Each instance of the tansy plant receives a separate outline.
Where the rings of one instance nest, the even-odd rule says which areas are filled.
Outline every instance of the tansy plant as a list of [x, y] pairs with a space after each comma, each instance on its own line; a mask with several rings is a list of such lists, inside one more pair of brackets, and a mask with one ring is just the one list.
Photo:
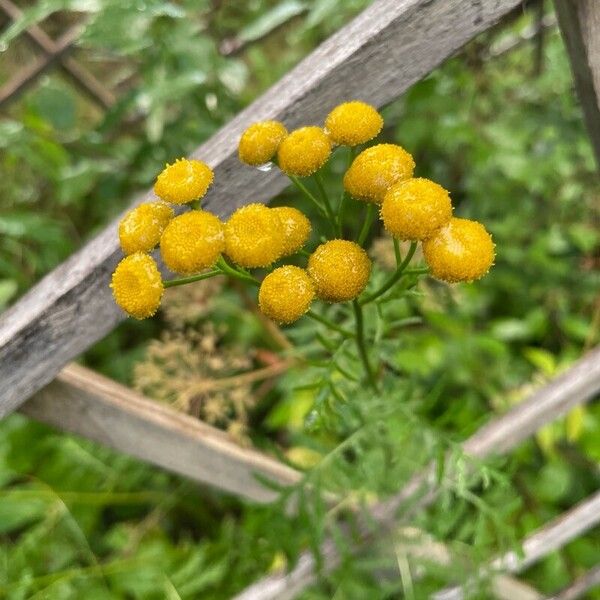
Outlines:
[[[397, 144], [383, 143], [360, 149], [379, 135], [384, 121], [375, 108], [358, 100], [341, 104], [329, 113], [323, 127], [307, 126], [289, 132], [281, 122], [267, 121], [251, 125], [242, 135], [238, 145], [241, 163], [266, 170], [275, 164], [315, 208], [330, 238], [322, 237], [316, 245], [312, 240], [313, 223], [296, 207], [270, 208], [260, 203], [250, 203], [236, 210], [225, 223], [199, 206], [214, 178], [212, 170], [202, 161], [181, 159], [166, 167], [156, 180], [154, 191], [159, 200], [137, 206], [123, 218], [118, 233], [125, 257], [114, 270], [111, 286], [116, 303], [128, 314], [140, 320], [155, 315], [165, 288], [223, 275], [234, 277], [258, 288], [258, 306], [264, 315], [280, 325], [289, 325], [307, 315], [345, 340], [351, 339], [364, 370], [364, 378], [376, 391], [386, 365], [376, 362], [365, 316], [367, 307], [374, 306], [379, 319], [384, 315], [382, 306], [391, 299], [397, 299], [392, 290], [408, 293], [419, 277], [430, 273], [434, 278], [451, 283], [474, 281], [487, 273], [494, 260], [494, 243], [483, 225], [474, 221], [454, 217], [449, 192], [433, 181], [414, 176], [415, 163], [411, 154]], [[372, 277], [372, 263], [364, 247], [377, 213], [394, 243], [396, 270], [384, 280]], [[325, 187], [321, 172], [336, 148], [347, 147], [348, 161], [339, 198], [335, 200]], [[149, 254], [157, 245], [166, 268], [184, 277], [163, 281], [155, 260]], [[426, 266], [410, 267], [420, 241]], [[326, 304], [348, 304], [352, 311], [340, 310], [330, 319]], [[191, 210], [177, 216], [170, 205], [191, 204]], [[355, 223], [362, 222], [354, 239], [345, 239]], [[360, 222], [359, 203], [366, 204], [366, 213]], [[411, 243], [402, 257], [400, 240]]]

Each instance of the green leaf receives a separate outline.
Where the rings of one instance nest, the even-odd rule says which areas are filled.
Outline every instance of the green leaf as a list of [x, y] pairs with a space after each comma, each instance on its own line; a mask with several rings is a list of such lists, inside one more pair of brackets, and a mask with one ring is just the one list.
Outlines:
[[271, 32], [294, 17], [299, 15], [307, 9], [307, 4], [298, 0], [286, 0], [277, 5], [267, 12], [263, 14], [254, 21], [245, 26], [238, 34], [238, 38], [244, 42], [250, 42], [263, 37]]
[[2, 310], [14, 296], [17, 292], [18, 288], [18, 282], [12, 279], [0, 279], [0, 310]]

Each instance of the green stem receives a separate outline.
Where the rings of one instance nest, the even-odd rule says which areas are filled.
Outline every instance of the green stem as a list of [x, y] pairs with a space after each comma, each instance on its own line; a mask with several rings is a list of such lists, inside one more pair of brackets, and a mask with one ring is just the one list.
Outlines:
[[330, 329], [336, 331], [349, 338], [354, 338], [355, 336], [353, 332], [347, 330], [342, 327], [337, 325], [328, 319], [310, 310], [305, 314], [314, 320], [324, 325]]
[[356, 339], [358, 351], [362, 361], [368, 381], [375, 392], [378, 392], [378, 388], [374, 373], [369, 361], [364, 334], [364, 324], [362, 308], [358, 301], [356, 299], [352, 301], [356, 323]]
[[251, 283], [256, 286], [260, 286], [260, 281], [248, 274], [240, 271], [229, 265], [223, 257], [220, 257], [218, 261], [217, 260], [217, 265], [221, 272], [232, 277]]
[[405, 275], [418, 275], [429, 274], [430, 270], [429, 271], [429, 267], [415, 267], [417, 268], [409, 269], [405, 269], [404, 272]]
[[402, 260], [401, 257], [401, 252], [399, 243], [398, 239], [394, 237], [393, 240], [394, 249], [396, 264], [397, 269], [400, 265]]
[[[349, 195], [343, 187], [342, 191], [339, 204], [338, 215], [338, 226], [337, 226], [339, 238], [343, 238], [343, 223], [344, 215]], [[356, 147], [348, 147], [348, 158], [346, 172], [350, 167], [356, 155]]]
[[178, 279], [174, 279], [163, 282], [163, 286], [166, 288], [178, 286], [210, 278], [222, 274], [222, 270], [215, 270], [187, 277]]
[[348, 196], [347, 192], [344, 191], [341, 196], [339, 205], [338, 216], [337, 231], [340, 238], [343, 238], [343, 225], [344, 217], [347, 205]]
[[368, 203], [367, 209], [362, 228], [358, 237], [357, 242], [362, 247], [367, 237], [374, 219], [376, 212], [376, 206], [372, 203]]
[[328, 217], [328, 213], [324, 207], [321, 203], [308, 189], [297, 177], [292, 175], [287, 175], [292, 182], [302, 194], [314, 204], [324, 217]]
[[396, 284], [403, 274], [406, 268], [410, 262], [417, 248], [417, 242], [413, 241], [405, 258], [399, 266], [394, 274], [385, 282], [381, 288], [372, 294], [361, 300], [360, 304], [363, 306], [375, 300], [387, 292], [390, 288]]
[[313, 176], [320, 194], [324, 206], [332, 228], [333, 234], [335, 235], [337, 231], [336, 222], [336, 217], [324, 185], [321, 174], [317, 171]]

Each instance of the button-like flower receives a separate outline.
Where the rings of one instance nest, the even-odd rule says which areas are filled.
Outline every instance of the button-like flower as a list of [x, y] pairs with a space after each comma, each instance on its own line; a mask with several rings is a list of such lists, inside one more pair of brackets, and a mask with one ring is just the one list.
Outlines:
[[240, 161], [251, 166], [259, 166], [271, 161], [277, 152], [279, 146], [282, 141], [287, 135], [287, 130], [281, 122], [275, 121], [266, 121], [253, 124], [245, 130], [241, 137], [238, 148], [238, 152]]
[[174, 215], [173, 209], [164, 202], [152, 202], [141, 204], [128, 212], [120, 222], [118, 231], [121, 248], [125, 254], [131, 254], [137, 252], [148, 252], [158, 245], [163, 231]]
[[414, 161], [411, 155], [401, 147], [393, 144], [378, 144], [363, 151], [357, 156], [344, 176], [344, 187], [351, 196], [357, 199], [380, 204], [383, 200], [385, 194], [390, 187], [396, 183], [412, 177], [415, 165]]
[[389, 189], [384, 198], [380, 213], [386, 230], [395, 237], [402, 240], [424, 240], [452, 218], [452, 207], [449, 194], [443, 187], [432, 181], [422, 178], [413, 178], [396, 184]]
[[371, 262], [365, 250], [355, 243], [345, 240], [335, 239], [320, 245], [309, 258], [307, 270], [315, 285], [316, 293], [319, 298], [328, 302], [340, 302], [352, 300], [358, 296], [367, 285], [371, 269]]
[[488, 272], [494, 261], [495, 255], [495, 246], [490, 235], [481, 223], [467, 219], [453, 218], [432, 236], [423, 242], [423, 251], [425, 259], [431, 270], [432, 275], [441, 280], [449, 282], [473, 281], [480, 278]]
[[160, 245], [161, 255], [166, 266], [173, 272], [186, 275], [196, 273], [213, 266], [223, 251], [225, 246], [224, 227], [220, 220], [214, 215], [208, 212], [199, 210], [193, 210], [176, 217], [168, 224], [161, 238]]
[[277, 207], [271, 209], [279, 218], [283, 227], [284, 239], [284, 243], [283, 256], [288, 256], [294, 254], [300, 250], [309, 238], [311, 231], [311, 225], [309, 220], [302, 212], [295, 208], [291, 207]]
[[248, 268], [268, 267], [283, 255], [285, 238], [282, 224], [276, 212], [262, 204], [255, 203], [241, 207], [233, 213], [225, 226], [225, 251], [228, 257], [240, 266]]
[[323, 129], [315, 126], [310, 126], [295, 130], [284, 139], [279, 146], [277, 155], [280, 169], [286, 174], [301, 177], [306, 177], [311, 175], [321, 168], [327, 161], [331, 153], [331, 141]]
[[137, 319], [143, 319], [153, 316], [159, 307], [164, 289], [160, 273], [154, 260], [149, 255], [138, 252], [125, 257], [117, 266], [113, 274], [110, 286], [116, 303], [120, 307], [131, 316]]
[[366, 142], [376, 137], [380, 132], [383, 126], [383, 118], [373, 106], [360, 101], [351, 101], [339, 105], [330, 112], [325, 121], [325, 129], [333, 143], [348, 146], [355, 146]]
[[211, 168], [202, 161], [182, 158], [167, 166], [158, 176], [154, 186], [154, 191], [158, 197], [167, 202], [174, 204], [185, 204], [203, 198], [214, 179], [214, 174]]
[[288, 265], [276, 269], [266, 276], [260, 287], [258, 298], [260, 311], [274, 321], [281, 324], [291, 324], [308, 311], [315, 295], [314, 286], [306, 271], [296, 266]]

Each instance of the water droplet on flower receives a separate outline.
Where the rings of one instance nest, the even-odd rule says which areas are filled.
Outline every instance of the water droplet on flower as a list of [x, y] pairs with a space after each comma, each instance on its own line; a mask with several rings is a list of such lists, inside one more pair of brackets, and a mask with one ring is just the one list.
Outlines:
[[274, 165], [274, 163], [270, 161], [270, 162], [265, 163], [256, 167], [259, 171], [263, 172], [267, 172], [271, 171]]

